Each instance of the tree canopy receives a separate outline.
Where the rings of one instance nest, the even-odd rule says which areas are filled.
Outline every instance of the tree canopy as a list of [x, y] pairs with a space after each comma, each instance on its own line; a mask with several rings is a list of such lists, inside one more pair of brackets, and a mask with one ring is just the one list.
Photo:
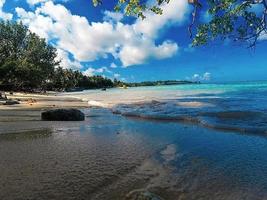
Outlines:
[[[254, 47], [259, 39], [265, 34], [267, 34], [267, 0], [188, 0], [188, 3], [194, 7], [192, 14], [192, 22], [188, 26], [189, 35], [192, 39], [192, 44], [195, 46], [203, 45], [217, 39], [225, 39], [227, 38], [236, 41], [247, 42], [249, 47]], [[165, 11], [161, 9], [161, 4], [168, 3], [175, 0], [156, 0], [154, 4], [147, 4], [147, 1], [143, 0], [118, 0], [118, 1], [115, 7], [115, 11], [121, 11], [123, 10], [126, 15], [134, 15], [143, 19], [146, 17], [145, 12], [149, 10], [157, 14], [161, 14]], [[199, 10], [203, 9], [206, 8], [211, 20], [206, 23], [199, 23], [198, 16], [199, 18]], [[256, 4], [262, 7], [260, 12], [257, 14], [253, 8]], [[95, 6], [102, 4], [102, 0], [91, 0]]]
[[56, 49], [47, 43], [46, 41], [30, 31], [27, 27], [20, 23], [5, 21], [0, 21], [0, 90], [27, 91], [36, 91], [55, 90], [62, 91], [71, 90], [75, 88], [81, 88], [86, 89], [108, 87], [113, 87], [114, 85], [111, 80], [100, 76], [87, 76], [78, 71], [74, 71], [70, 69], [64, 69], [59, 66], [60, 62], [56, 59], [57, 55]]
[[35, 34], [29, 31], [27, 27], [21, 24], [11, 22], [7, 21], [8, 22], [1, 21], [0, 24], [0, 79], [2, 85], [11, 85], [15, 88], [31, 88], [42, 87], [51, 76], [54, 70], [54, 68], [58, 63], [55, 59], [57, 55], [56, 53], [56, 49], [51, 46], [47, 44], [45, 40], [40, 38]]

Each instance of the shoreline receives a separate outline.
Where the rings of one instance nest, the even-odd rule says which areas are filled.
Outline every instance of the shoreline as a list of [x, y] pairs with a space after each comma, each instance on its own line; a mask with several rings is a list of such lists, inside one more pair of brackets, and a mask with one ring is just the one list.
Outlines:
[[58, 93], [49, 93], [45, 94], [31, 93], [15, 93], [11, 95], [7, 93], [7, 98], [10, 100], [17, 100], [21, 103], [20, 104], [14, 105], [0, 105], [0, 110], [19, 109], [23, 109], [30, 110], [35, 109], [56, 108], [63, 108], [68, 107], [79, 108], [83, 108], [88, 106], [87, 102], [82, 101], [79, 97], [59, 96]]
[[[239, 124], [231, 123], [243, 119], [241, 120], [256, 119], [262, 114], [256, 111], [234, 110], [210, 110], [208, 109], [219, 105], [213, 102], [194, 99], [187, 101], [177, 101], [168, 105], [168, 101], [166, 102], [159, 100], [145, 100], [145, 97], [141, 102], [139, 98], [130, 98], [137, 95], [133, 95], [134, 93], [125, 98], [117, 99], [116, 96], [109, 92], [103, 92], [87, 94], [86, 98], [80, 94], [75, 95], [72, 93], [51, 93], [53, 92], [45, 94], [20, 93], [8, 94], [7, 97], [11, 100], [20, 100], [20, 104], [12, 105], [0, 105], [0, 133], [15, 132], [22, 132], [30, 130], [36, 130], [36, 127], [43, 128], [52, 128], [56, 126], [60, 128], [59, 123], [63, 128], [67, 122], [47, 122], [41, 120], [41, 112], [49, 109], [68, 108], [73, 108], [80, 109], [87, 113], [92, 111], [88, 108], [106, 109], [113, 114], [114, 118], [119, 115], [128, 118], [133, 118], [146, 121], [173, 122], [183, 124], [190, 124], [195, 125], [209, 129], [216, 130], [223, 132], [234, 132], [240, 134], [264, 136], [267, 136], [267, 131], [261, 127], [239, 126]], [[147, 109], [148, 111], [159, 110], [161, 113], [167, 105], [174, 109], [188, 109], [186, 113], [182, 113], [176, 116], [161, 115], [156, 112], [153, 116], [148, 113], [140, 112]], [[202, 109], [202, 111], [197, 114], [193, 113], [191, 109]], [[87, 123], [90, 119], [90, 115], [86, 115]]]
[[11, 100], [19, 100], [20, 104], [12, 105], [0, 105], [0, 134], [11, 133], [16, 133], [29, 131], [33, 131], [45, 129], [50, 129], [56, 126], [60, 127], [68, 126], [69, 122], [50, 122], [41, 120], [41, 115], [42, 111], [51, 109], [66, 108], [75, 108], [80, 109], [89, 108], [88, 103], [78, 98], [62, 96], [57, 96], [57, 94], [45, 94], [47, 95], [40, 94], [18, 93], [14, 93], [13, 95], [7, 94], [7, 98]]

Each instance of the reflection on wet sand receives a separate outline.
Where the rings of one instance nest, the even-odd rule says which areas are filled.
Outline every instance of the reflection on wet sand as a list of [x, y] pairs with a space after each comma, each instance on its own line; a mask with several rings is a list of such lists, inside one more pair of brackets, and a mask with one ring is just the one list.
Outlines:
[[8, 140], [12, 141], [13, 139], [14, 141], [21, 140], [36, 140], [34, 139], [44, 138], [52, 136], [52, 130], [50, 129], [40, 129], [42, 130], [31, 131], [15, 133], [1, 134], [0, 135], [0, 145], [1, 143], [2, 142]]
[[8, 200], [19, 199], [67, 199], [119, 200], [144, 199], [162, 199], [167, 200], [180, 199], [195, 200], [199, 199], [212, 200], [218, 200], [225, 199], [229, 200], [244, 199], [262, 200], [267, 198], [267, 140], [263, 137], [249, 136], [234, 134], [228, 134], [195, 126], [187, 126], [182, 124], [169, 122], [162, 123], [129, 119], [118, 115], [114, 115], [106, 110], [91, 111], [87, 116], [99, 116], [88, 119], [83, 123], [75, 124], [65, 127], [60, 124], [52, 129], [25, 133], [0, 135], [0, 155], [1, 159], [0, 166], [0, 199]]

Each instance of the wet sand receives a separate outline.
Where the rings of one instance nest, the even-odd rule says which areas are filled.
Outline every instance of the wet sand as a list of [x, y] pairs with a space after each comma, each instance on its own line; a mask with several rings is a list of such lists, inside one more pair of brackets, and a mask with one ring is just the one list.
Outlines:
[[37, 130], [45, 128], [52, 128], [56, 126], [66, 126], [73, 123], [63, 122], [51, 122], [41, 121], [41, 112], [49, 109], [64, 108], [77, 108], [81, 109], [88, 108], [88, 103], [83, 101], [78, 98], [71, 97], [59, 96], [55, 93], [45, 94], [47, 95], [37, 94], [15, 93], [12, 95], [7, 95], [8, 99], [16, 100], [20, 100], [20, 104], [12, 105], [0, 105], [0, 133], [7, 133], [28, 131]]
[[75, 123], [52, 123], [49, 128], [21, 133], [1, 134], [0, 139], [0, 199], [8, 200], [19, 199], [25, 200], [32, 199], [59, 199], [126, 200], [141, 199], [140, 194], [154, 194], [166, 200], [196, 200], [200, 199], [211, 200], [233, 200], [246, 199], [260, 200], [267, 199], [267, 140], [263, 137], [241, 135], [234, 133], [227, 133], [206, 129], [197, 126], [166, 122], [156, 122], [130, 119], [119, 115], [114, 115], [110, 111], [102, 109], [85, 109], [86, 121]]

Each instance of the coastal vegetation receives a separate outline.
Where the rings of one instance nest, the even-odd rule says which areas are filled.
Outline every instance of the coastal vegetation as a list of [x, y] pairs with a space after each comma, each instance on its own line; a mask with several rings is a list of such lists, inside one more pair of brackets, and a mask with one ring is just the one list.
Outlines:
[[65, 91], [75, 88], [82, 88], [87, 89], [107, 87], [113, 87], [114, 85], [110, 79], [99, 76], [87, 76], [78, 71], [74, 71], [70, 69], [63, 69], [60, 65], [60, 61], [57, 60], [56, 48], [46, 43], [46, 41], [30, 31], [27, 27], [20, 23], [6, 21], [1, 21], [0, 24], [0, 90], [25, 91], [29, 92], [32, 91], [44, 91], [48, 90]]

